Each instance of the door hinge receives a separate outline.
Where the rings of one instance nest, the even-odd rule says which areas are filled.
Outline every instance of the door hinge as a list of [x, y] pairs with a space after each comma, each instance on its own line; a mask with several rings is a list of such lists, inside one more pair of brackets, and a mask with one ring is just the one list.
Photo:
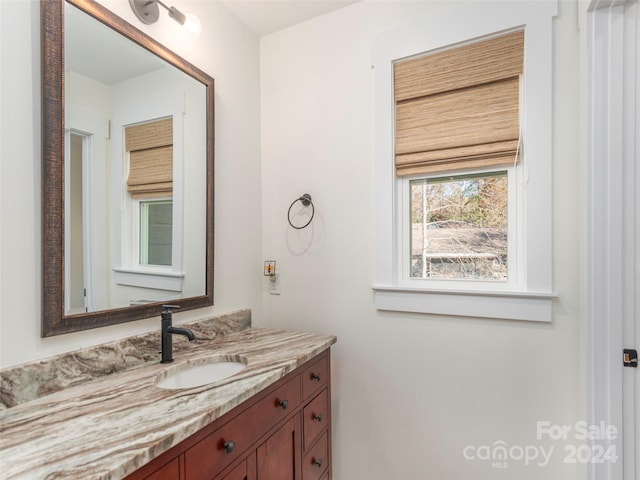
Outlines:
[[633, 349], [623, 349], [623, 365], [627, 367], [638, 368], [638, 354], [637, 350]]

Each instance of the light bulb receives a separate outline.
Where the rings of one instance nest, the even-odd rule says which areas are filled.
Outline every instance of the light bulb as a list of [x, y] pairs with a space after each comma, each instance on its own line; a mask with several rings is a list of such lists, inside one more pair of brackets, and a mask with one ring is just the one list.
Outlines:
[[199, 35], [201, 31], [201, 25], [198, 17], [190, 13], [185, 15], [186, 19], [185, 18], [184, 26], [191, 32], [197, 35]]

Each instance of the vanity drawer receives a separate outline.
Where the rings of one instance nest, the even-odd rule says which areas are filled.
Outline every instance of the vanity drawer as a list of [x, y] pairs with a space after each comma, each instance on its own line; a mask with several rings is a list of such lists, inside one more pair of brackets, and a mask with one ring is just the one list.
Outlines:
[[329, 464], [328, 451], [328, 440], [327, 431], [325, 431], [320, 439], [304, 457], [302, 471], [302, 480], [319, 480], [325, 472]]
[[303, 398], [307, 398], [315, 392], [320, 389], [320, 387], [327, 384], [329, 373], [329, 359], [328, 355], [323, 355], [320, 359], [304, 370], [302, 374], [302, 382]]
[[307, 450], [320, 433], [326, 428], [329, 420], [328, 399], [328, 392], [324, 388], [303, 410], [303, 427], [304, 449]]
[[180, 478], [179, 462], [179, 458], [174, 458], [174, 459], [150, 475], [144, 478], [146, 480], [176, 480]]
[[300, 380], [297, 376], [269, 394], [263, 399], [215, 431], [186, 451], [185, 458], [187, 479], [210, 480], [231, 462], [236, 459], [272, 427], [283, 419], [301, 403], [300, 390]]

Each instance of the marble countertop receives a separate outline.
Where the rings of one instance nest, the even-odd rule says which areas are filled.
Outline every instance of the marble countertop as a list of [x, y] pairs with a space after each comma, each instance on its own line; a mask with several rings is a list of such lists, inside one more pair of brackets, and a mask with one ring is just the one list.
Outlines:
[[[58, 479], [115, 480], [123, 478], [173, 446], [177, 444], [329, 347], [337, 341], [334, 336], [254, 328], [250, 328], [201, 343], [193, 348], [174, 352], [174, 363], [169, 365], [156, 363], [146, 364], [133, 369], [103, 376], [0, 411], [0, 479]], [[187, 363], [201, 363], [211, 356], [223, 359], [239, 359], [248, 365], [243, 371], [216, 384], [182, 390], [168, 390], [157, 387], [156, 382], [166, 371]]]

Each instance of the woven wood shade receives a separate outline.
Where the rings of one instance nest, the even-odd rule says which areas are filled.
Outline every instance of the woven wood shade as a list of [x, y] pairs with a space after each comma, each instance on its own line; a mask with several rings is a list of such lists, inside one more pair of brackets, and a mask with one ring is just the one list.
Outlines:
[[396, 171], [399, 176], [423, 173], [440, 172], [453, 169], [502, 165], [515, 162], [520, 130], [519, 115], [520, 76], [523, 70], [524, 32], [518, 31], [501, 36], [395, 64], [396, 134]]
[[125, 128], [125, 142], [126, 148], [130, 155], [130, 164], [127, 185], [128, 190], [133, 198], [148, 198], [172, 196], [173, 186], [173, 122], [171, 117], [153, 122], [133, 126]]

